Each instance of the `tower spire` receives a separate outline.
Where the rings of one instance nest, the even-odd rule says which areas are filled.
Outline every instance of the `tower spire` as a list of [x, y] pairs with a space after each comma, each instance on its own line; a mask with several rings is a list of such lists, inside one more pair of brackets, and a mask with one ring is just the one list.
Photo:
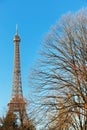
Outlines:
[[18, 35], [18, 24], [16, 24], [16, 35]]

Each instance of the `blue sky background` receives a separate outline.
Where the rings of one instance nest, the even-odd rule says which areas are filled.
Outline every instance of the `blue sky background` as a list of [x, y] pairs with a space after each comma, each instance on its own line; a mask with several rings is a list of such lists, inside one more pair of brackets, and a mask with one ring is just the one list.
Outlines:
[[0, 0], [0, 115], [3, 115], [6, 110], [7, 106], [8, 101], [9, 103], [11, 93], [13, 69], [14, 46], [13, 42], [13, 38], [15, 34], [16, 23], [18, 26], [19, 34], [21, 38], [20, 50], [21, 54], [21, 62], [22, 80], [24, 96], [27, 97], [31, 86], [28, 86], [28, 76], [31, 68], [34, 63], [34, 61], [37, 57], [37, 53], [40, 47], [41, 43], [42, 40], [44, 36], [49, 30], [51, 26], [51, 25], [55, 24], [58, 19], [64, 14], [70, 11], [75, 12], [82, 8], [86, 7], [87, 5], [87, 1], [85, 0]]

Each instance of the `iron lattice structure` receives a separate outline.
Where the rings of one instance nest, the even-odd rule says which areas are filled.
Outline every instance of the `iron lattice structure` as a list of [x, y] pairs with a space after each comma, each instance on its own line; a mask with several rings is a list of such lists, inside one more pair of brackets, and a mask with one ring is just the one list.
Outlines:
[[26, 104], [25, 100], [23, 96], [22, 85], [21, 75], [20, 60], [20, 38], [18, 34], [18, 28], [16, 28], [16, 33], [13, 40], [14, 42], [14, 66], [13, 75], [12, 90], [10, 102], [8, 104], [8, 111], [13, 112], [19, 112], [19, 114], [22, 118], [23, 116], [23, 114], [26, 113]]

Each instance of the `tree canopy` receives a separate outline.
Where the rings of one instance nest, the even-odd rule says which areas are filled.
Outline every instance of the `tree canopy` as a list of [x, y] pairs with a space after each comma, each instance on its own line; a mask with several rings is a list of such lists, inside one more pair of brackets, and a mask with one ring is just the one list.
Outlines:
[[53, 130], [87, 130], [87, 9], [82, 9], [76, 13], [72, 13], [70, 12], [62, 16], [60, 20], [53, 26], [52, 25], [51, 29], [42, 42], [39, 58], [37, 61], [30, 74], [29, 81], [30, 85], [34, 91], [33, 93], [34, 93], [33, 97], [35, 105], [34, 110], [32, 110], [35, 114], [31, 117], [33, 118], [38, 117], [38, 120], [36, 120], [36, 123], [41, 125], [44, 124], [44, 128], [46, 129]]

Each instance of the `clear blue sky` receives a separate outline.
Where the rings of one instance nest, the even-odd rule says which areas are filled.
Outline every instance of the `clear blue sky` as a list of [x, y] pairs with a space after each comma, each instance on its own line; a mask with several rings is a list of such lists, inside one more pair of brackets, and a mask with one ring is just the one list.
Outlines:
[[58, 19], [64, 14], [70, 11], [76, 12], [77, 11], [82, 8], [87, 6], [87, 1], [85, 0], [0, 0], [0, 115], [3, 115], [6, 109], [5, 109], [10, 99], [12, 83], [13, 67], [14, 48], [13, 39], [15, 32], [15, 28], [16, 24], [18, 24], [19, 34], [21, 38], [20, 50], [21, 52], [21, 60], [22, 78], [23, 90], [25, 98], [27, 96], [28, 96], [29, 87], [31, 87], [32, 86], [28, 86], [28, 77], [30, 69], [32, 66], [37, 56], [38, 49], [40, 48], [41, 41], [46, 33], [48, 32], [51, 26], [51, 25], [55, 24]]

